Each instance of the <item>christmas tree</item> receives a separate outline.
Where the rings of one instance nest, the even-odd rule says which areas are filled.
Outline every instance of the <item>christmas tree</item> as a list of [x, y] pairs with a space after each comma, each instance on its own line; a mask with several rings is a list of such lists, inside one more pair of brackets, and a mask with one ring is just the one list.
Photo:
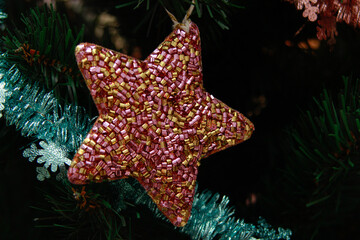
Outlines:
[[[357, 235], [358, 187], [357, 141], [360, 125], [358, 117], [357, 38], [356, 3], [341, 1], [288, 1], [296, 5], [281, 1], [248, 2], [244, 1], [103, 1], [17, 1], [1, 1], [1, 21], [2, 25], [0, 98], [1, 124], [1, 185], [1, 238], [8, 239], [309, 239], [347, 239]], [[183, 19], [189, 7], [194, 9], [190, 17], [200, 30], [204, 88], [217, 98], [239, 110], [255, 124], [256, 131], [250, 140], [201, 160], [190, 218], [182, 227], [174, 227], [166, 218], [138, 181], [133, 178], [83, 185], [70, 184], [67, 172], [74, 156], [99, 115], [75, 58], [76, 46], [82, 42], [90, 42], [121, 53], [132, 59], [145, 59], [172, 30], [168, 11], [175, 19]], [[180, 122], [182, 116], [177, 116], [173, 121]], [[147, 131], [148, 125], [142, 123], [142, 129]]]

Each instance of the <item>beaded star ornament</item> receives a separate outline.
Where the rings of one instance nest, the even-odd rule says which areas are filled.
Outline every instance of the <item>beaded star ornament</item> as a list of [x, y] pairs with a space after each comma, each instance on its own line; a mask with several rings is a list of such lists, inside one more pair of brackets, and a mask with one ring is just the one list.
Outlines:
[[79, 67], [98, 110], [99, 116], [74, 157], [68, 172], [68, 179], [74, 184], [86, 184], [90, 182], [110, 181], [130, 177], [137, 179], [164, 215], [176, 226], [184, 226], [190, 217], [200, 159], [246, 140], [251, 136], [254, 126], [245, 116], [231, 108], [207, 92], [203, 89], [200, 39], [198, 27], [189, 20], [193, 5], [181, 23], [177, 22], [174, 16], [170, 15], [174, 22], [174, 29], [158, 47], [143, 61], [91, 43], [83, 43], [77, 46], [75, 53]]

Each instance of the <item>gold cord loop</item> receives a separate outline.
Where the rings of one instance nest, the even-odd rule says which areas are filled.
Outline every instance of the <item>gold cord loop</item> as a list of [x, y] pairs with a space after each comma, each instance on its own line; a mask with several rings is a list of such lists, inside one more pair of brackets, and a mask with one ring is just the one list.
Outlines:
[[192, 3], [187, 12], [182, 22], [184, 25], [187, 20], [188, 20], [192, 13], [194, 9], [195, 5], [195, 0], [192, 0]]
[[189, 31], [190, 24], [191, 20], [189, 19], [194, 9], [195, 5], [195, 0], [192, 0], [192, 3], [183, 19], [181, 23], [179, 23], [175, 16], [165, 8], [166, 11], [170, 18], [173, 22], [174, 23], [173, 26], [174, 28], [178, 26], [179, 24], [180, 28], [181, 28], [187, 32]]

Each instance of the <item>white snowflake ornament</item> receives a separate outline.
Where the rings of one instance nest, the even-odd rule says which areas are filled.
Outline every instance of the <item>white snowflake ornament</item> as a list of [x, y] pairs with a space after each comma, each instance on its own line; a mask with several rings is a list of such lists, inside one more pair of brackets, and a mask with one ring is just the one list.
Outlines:
[[35, 144], [31, 144], [30, 148], [25, 149], [23, 153], [23, 156], [27, 158], [31, 162], [33, 162], [38, 155], [39, 155], [39, 151], [36, 146]]
[[60, 165], [62, 166], [59, 166], [59, 172], [56, 176], [56, 180], [59, 181], [61, 181], [65, 179], [67, 180], [67, 170], [65, 166], [64, 165]]
[[67, 150], [64, 148], [59, 146], [52, 142], [47, 143], [43, 141], [42, 140], [39, 144], [43, 149], [39, 149], [39, 155], [43, 155], [37, 159], [38, 164], [39, 163], [45, 163], [43, 167], [48, 168], [51, 164], [51, 170], [52, 172], [56, 172], [58, 168], [58, 166], [64, 165], [65, 164], [70, 165], [71, 161], [70, 159], [66, 158], [67, 154]]
[[37, 168], [38, 175], [37, 177], [40, 182], [50, 177], [50, 175], [47, 169], [51, 166], [51, 172], [55, 172], [62, 167], [66, 165], [70, 165], [71, 160], [66, 157], [68, 152], [66, 148], [59, 146], [52, 142], [41, 141], [39, 144], [42, 148], [38, 149], [34, 143], [28, 148], [24, 150], [23, 155], [25, 157], [32, 163], [36, 158], [38, 163], [46, 163], [41, 167]]
[[46, 179], [50, 178], [50, 174], [47, 169], [48, 168], [42, 167], [37, 167], [36, 170], [37, 174], [38, 172], [37, 179], [40, 181], [44, 181]]

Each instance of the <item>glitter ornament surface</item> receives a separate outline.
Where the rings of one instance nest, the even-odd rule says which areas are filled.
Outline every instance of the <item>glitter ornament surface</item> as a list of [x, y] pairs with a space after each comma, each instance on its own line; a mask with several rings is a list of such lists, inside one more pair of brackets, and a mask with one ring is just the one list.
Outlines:
[[253, 124], [245, 117], [208, 93], [203, 87], [200, 39], [198, 27], [189, 20], [185, 28], [179, 23], [167, 38], [143, 61], [128, 56], [90, 43], [83, 43], [76, 47], [76, 59], [99, 113], [99, 117], [77, 152], [68, 171], [68, 179], [75, 184], [85, 184], [91, 182], [99, 182], [133, 177], [138, 180], [161, 211], [176, 226], [184, 226], [190, 217], [200, 159], [248, 139], [254, 130]]

